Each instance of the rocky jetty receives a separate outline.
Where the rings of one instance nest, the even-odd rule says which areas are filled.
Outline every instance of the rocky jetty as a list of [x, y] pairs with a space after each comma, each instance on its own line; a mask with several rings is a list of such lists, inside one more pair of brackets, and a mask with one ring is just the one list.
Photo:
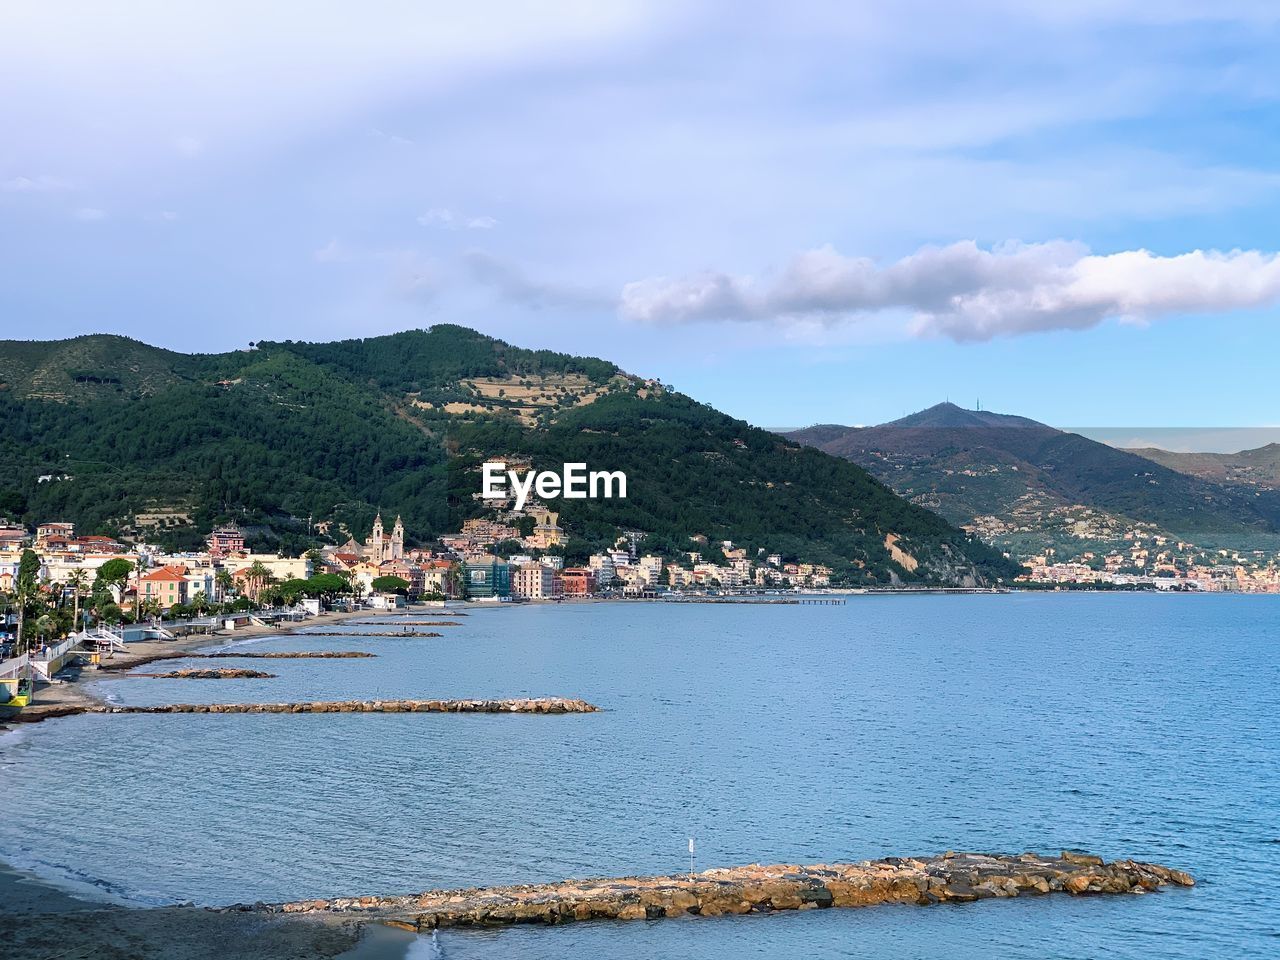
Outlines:
[[1193, 886], [1190, 875], [1160, 865], [1124, 860], [1107, 863], [1098, 857], [1064, 851], [1060, 856], [952, 853], [923, 858], [892, 858], [848, 864], [750, 866], [708, 870], [698, 874], [571, 881], [544, 884], [432, 891], [416, 895], [342, 898], [226, 908], [281, 913], [353, 913], [419, 931], [443, 927], [565, 922], [594, 919], [627, 920], [699, 915], [706, 916], [890, 904], [930, 905], [1062, 892], [1074, 895], [1151, 893], [1166, 885]]
[[[462, 626], [460, 622], [449, 620], [413, 620], [396, 618], [394, 619], [364, 620], [348, 621], [348, 625], [373, 626], [385, 627], [392, 626]], [[457, 614], [465, 616], [467, 614]]]
[[[305, 636], [331, 636], [385, 638], [420, 638], [439, 637], [443, 635], [437, 632], [413, 630], [406, 628], [402, 630], [388, 631], [363, 631], [358, 633], [334, 631], [308, 631]], [[442, 626], [451, 624], [438, 624]]]
[[422, 700], [418, 699], [355, 701], [315, 701], [280, 703], [125, 705], [99, 704], [85, 706], [80, 712], [124, 714], [201, 713], [499, 713], [558, 714], [597, 712], [600, 708], [581, 699], [551, 697], [547, 698], [494, 699], [444, 699]]
[[274, 678], [278, 675], [258, 670], [239, 668], [215, 669], [197, 669], [193, 668], [153, 674], [136, 674], [132, 676], [141, 676], [160, 679], [267, 679]]
[[106, 661], [100, 664], [98, 670], [104, 672], [114, 672], [130, 670], [147, 664], [176, 659], [339, 659], [372, 658], [377, 654], [360, 651], [239, 652], [231, 651], [223, 651], [208, 653], [195, 653], [178, 650], [171, 650], [139, 657], [131, 657], [117, 661]]
[[377, 654], [361, 651], [308, 651], [286, 652], [229, 652], [223, 651], [194, 656], [198, 658], [217, 659], [222, 658], [283, 659], [350, 659], [375, 658]]

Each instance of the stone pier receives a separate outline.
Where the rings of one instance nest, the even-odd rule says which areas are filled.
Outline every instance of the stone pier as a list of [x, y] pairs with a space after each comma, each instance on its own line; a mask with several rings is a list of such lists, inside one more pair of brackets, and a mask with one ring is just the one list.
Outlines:
[[758, 865], [708, 870], [698, 874], [571, 881], [544, 884], [431, 891], [415, 895], [341, 898], [225, 908], [280, 913], [321, 913], [352, 914], [419, 931], [445, 927], [567, 922], [596, 919], [624, 920], [753, 913], [891, 904], [927, 905], [1060, 893], [1075, 895], [1151, 893], [1166, 885], [1190, 887], [1195, 883], [1188, 874], [1156, 864], [1123, 860], [1107, 863], [1097, 857], [1065, 851], [1059, 856], [946, 853], [940, 856], [812, 865]]

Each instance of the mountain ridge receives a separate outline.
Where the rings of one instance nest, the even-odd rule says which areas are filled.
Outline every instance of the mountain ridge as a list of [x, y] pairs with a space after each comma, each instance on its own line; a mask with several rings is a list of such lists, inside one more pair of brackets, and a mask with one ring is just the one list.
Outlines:
[[[1099, 512], [1096, 528], [1114, 533], [1128, 525], [1142, 522], [1174, 535], [1206, 539], [1280, 535], [1280, 498], [1216, 484], [1173, 470], [1154, 461], [1027, 418], [938, 404], [912, 415], [872, 427], [837, 428], [826, 424], [785, 435], [860, 464], [905, 497], [938, 510], [953, 522], [972, 530], [983, 526], [1005, 547], [1016, 538], [999, 539], [1002, 534], [1026, 533], [1056, 525], [1078, 528], [1082, 522], [1081, 509]], [[1024, 546], [1037, 546], [1035, 536], [1021, 538]], [[1050, 540], [1041, 536], [1038, 546], [1052, 545]]]
[[934, 514], [902, 500], [860, 468], [741, 422], [651, 380], [628, 374], [609, 361], [516, 347], [460, 326], [441, 324], [429, 329], [328, 343], [260, 342], [255, 349], [218, 354], [181, 354], [117, 337], [0, 342], [0, 416], [9, 427], [0, 441], [0, 512], [35, 519], [68, 519], [90, 528], [192, 546], [213, 523], [230, 518], [262, 530], [281, 546], [296, 548], [316, 532], [334, 538], [367, 528], [378, 508], [402, 513], [413, 537], [429, 541], [481, 512], [477, 466], [488, 457], [512, 458], [546, 470], [579, 461], [628, 472], [628, 500], [557, 501], [573, 557], [611, 543], [622, 529], [642, 531], [655, 552], [680, 556], [698, 536], [834, 566], [846, 583], [980, 583], [1016, 573], [1016, 566]]

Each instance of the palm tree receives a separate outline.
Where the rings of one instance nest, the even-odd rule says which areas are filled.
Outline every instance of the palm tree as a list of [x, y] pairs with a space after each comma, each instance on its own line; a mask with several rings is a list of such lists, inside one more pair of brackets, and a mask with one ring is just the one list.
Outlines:
[[23, 634], [27, 609], [39, 594], [38, 574], [41, 563], [38, 555], [28, 548], [22, 553], [14, 586], [14, 598], [18, 613], [16, 652], [21, 653], [24, 649]]
[[73, 632], [81, 628], [79, 613], [80, 609], [80, 600], [87, 586], [87, 573], [83, 570], [77, 570], [70, 575], [67, 580], [67, 585], [72, 590], [73, 600]]
[[235, 581], [230, 571], [224, 568], [220, 568], [215, 574], [214, 579], [216, 590], [216, 596], [219, 601], [225, 601], [228, 595], [235, 586]]
[[270, 570], [260, 561], [254, 561], [248, 569], [245, 576], [247, 591], [255, 602], [266, 586], [274, 580]]

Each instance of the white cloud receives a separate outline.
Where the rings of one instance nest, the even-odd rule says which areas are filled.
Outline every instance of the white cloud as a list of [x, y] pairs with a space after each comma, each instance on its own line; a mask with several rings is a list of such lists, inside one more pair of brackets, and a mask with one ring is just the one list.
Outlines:
[[73, 212], [74, 218], [81, 221], [99, 221], [106, 218], [106, 212], [102, 209], [91, 207], [83, 207], [78, 209]]
[[486, 230], [494, 228], [499, 222], [491, 216], [465, 216], [457, 213], [447, 208], [433, 208], [416, 218], [418, 223], [423, 226], [434, 226], [452, 230], [459, 229], [479, 229]]
[[832, 327], [889, 312], [910, 312], [909, 332], [917, 336], [944, 336], [962, 342], [1031, 332], [1092, 327], [1111, 317], [1141, 323], [1169, 315], [1224, 312], [1268, 305], [1280, 300], [1280, 256], [1258, 251], [1196, 251], [1164, 258], [1143, 249], [1095, 256], [1080, 244], [1062, 241], [1034, 244], [1008, 244], [986, 250], [969, 241], [927, 248], [884, 266], [869, 259], [843, 256], [829, 246], [799, 254], [770, 283], [711, 271], [684, 278], [654, 278], [625, 285], [619, 309], [623, 318], [640, 323], [681, 323], [714, 320], [774, 321], [787, 326], [818, 321]]
[[34, 193], [57, 192], [71, 189], [71, 185], [67, 182], [57, 178], [45, 175], [41, 175], [34, 178], [23, 176], [14, 177], [0, 182], [0, 191], [12, 193]]

